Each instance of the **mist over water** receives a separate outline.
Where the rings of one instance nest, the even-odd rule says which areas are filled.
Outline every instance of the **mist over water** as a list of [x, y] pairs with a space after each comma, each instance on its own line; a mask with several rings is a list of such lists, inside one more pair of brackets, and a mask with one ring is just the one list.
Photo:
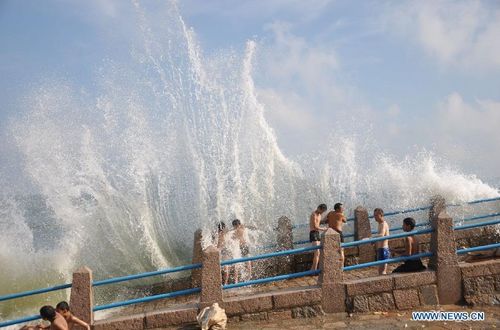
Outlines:
[[[0, 262], [0, 295], [70, 281], [72, 272], [83, 265], [89, 266], [97, 279], [189, 263], [194, 230], [202, 227], [207, 234], [221, 220], [229, 224], [234, 217], [261, 230], [253, 238], [255, 246], [274, 239], [272, 231], [279, 216], [287, 215], [296, 223], [305, 223], [313, 208], [324, 201], [330, 206], [341, 200], [349, 210], [359, 205], [393, 210], [426, 205], [430, 196], [438, 193], [455, 202], [499, 195], [498, 191], [478, 179], [442, 164], [446, 162], [425, 151], [399, 160], [381, 152], [373, 141], [354, 132], [332, 135], [324, 151], [290, 160], [281, 152], [272, 129], [266, 121], [264, 108], [257, 98], [252, 77], [254, 61], [258, 60], [258, 43], [249, 40], [243, 52], [228, 51], [209, 58], [204, 57], [193, 31], [187, 28], [174, 3], [163, 11], [161, 23], [150, 19], [150, 13], [133, 0], [140, 40], [131, 50], [131, 63], [122, 63], [108, 59], [96, 74], [97, 95], [80, 89], [63, 80], [45, 81], [27, 97], [28, 114], [11, 125], [10, 129], [21, 154], [26, 177], [38, 191], [38, 195], [16, 196], [0, 195]], [[0, 304], [0, 319], [29, 306], [38, 306], [40, 299], [21, 306]]]

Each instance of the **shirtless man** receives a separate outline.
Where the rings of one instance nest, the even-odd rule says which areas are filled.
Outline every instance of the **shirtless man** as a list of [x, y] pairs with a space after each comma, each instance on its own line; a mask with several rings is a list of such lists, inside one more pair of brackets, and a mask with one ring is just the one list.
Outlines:
[[[226, 245], [227, 245], [226, 238], [226, 226], [224, 222], [219, 222], [217, 228], [217, 247], [219, 250], [221, 254], [221, 258], [222, 260], [226, 260], [231, 259], [231, 252]], [[230, 267], [229, 265], [225, 265], [224, 267], [223, 265], [223, 285], [227, 285], [229, 283]]]
[[[315, 211], [311, 214], [310, 219], [310, 231], [309, 236], [312, 246], [316, 246], [320, 245], [321, 240], [319, 231], [325, 231], [328, 229], [320, 227], [321, 216], [327, 209], [326, 204], [320, 204]], [[319, 261], [320, 250], [314, 250], [313, 260], [311, 270], [317, 270]]]
[[[376, 208], [374, 211], [374, 218], [378, 224], [378, 233], [373, 237], [383, 237], [389, 235], [389, 227], [388, 223], [384, 220], [384, 211], [380, 208]], [[385, 260], [391, 258], [388, 242], [388, 240], [385, 240], [376, 242], [377, 260]], [[379, 275], [383, 275], [387, 274], [387, 264], [383, 264], [379, 266]]]
[[86, 330], [91, 330], [90, 326], [85, 322], [81, 320], [72, 314], [70, 310], [69, 304], [65, 301], [60, 301], [56, 306], [56, 312], [63, 316], [66, 321], [68, 325], [68, 329], [73, 329], [74, 325], [81, 325], [80, 329], [83, 328]]
[[[346, 218], [342, 211], [344, 211], [342, 203], [336, 203], [334, 206], [334, 211], [330, 211], [327, 216], [327, 220], [329, 228], [331, 228], [340, 234], [341, 242], [344, 242], [344, 238], [342, 230], [343, 225], [346, 223]], [[342, 247], [341, 249], [341, 254], [342, 266], [344, 263], [344, 252]]]
[[[240, 249], [242, 257], [247, 257], [249, 254], [248, 236], [247, 227], [243, 226], [238, 218], [232, 221], [233, 228], [233, 232], [232, 236], [233, 240], [236, 240], [239, 244]], [[235, 283], [238, 283], [238, 268], [235, 263], [234, 271], [234, 275]], [[252, 267], [251, 263], [249, 260], [247, 263], [248, 276], [251, 277]]]
[[[404, 263], [393, 270], [393, 273], [404, 272], [417, 272], [422, 271], [427, 269], [423, 264], [420, 258], [419, 259], [407, 260]], [[419, 253], [419, 242], [417, 237], [411, 236], [407, 236], [405, 239], [405, 256], [411, 256]], [[414, 219], [409, 217], [404, 219], [402, 228], [406, 232], [411, 232], [415, 227], [416, 223]]]
[[61, 314], [57, 313], [55, 309], [51, 306], [45, 305], [40, 310], [40, 315], [42, 319], [50, 322], [50, 326], [37, 325], [35, 326], [25, 326], [20, 329], [22, 330], [48, 329], [55, 330], [69, 330], [67, 322]]

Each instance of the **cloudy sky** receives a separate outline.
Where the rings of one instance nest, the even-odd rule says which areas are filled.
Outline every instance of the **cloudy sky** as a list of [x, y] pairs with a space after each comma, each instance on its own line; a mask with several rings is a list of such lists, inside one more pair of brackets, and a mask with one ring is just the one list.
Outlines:
[[[400, 1], [258, 0], [224, 1], [184, 0], [177, 3], [186, 24], [194, 29], [206, 56], [229, 50], [243, 53], [247, 40], [255, 40], [259, 46], [254, 75], [259, 99], [265, 106], [267, 119], [275, 130], [279, 144], [285, 153], [292, 157], [319, 148], [332, 131], [355, 132], [372, 136], [381, 149], [398, 157], [423, 149], [441, 154], [455, 166], [468, 173], [487, 179], [500, 178], [500, 1]], [[69, 81], [74, 86], [91, 88], [96, 70], [108, 58], [120, 60], [129, 51], [127, 40], [133, 37], [134, 6], [128, 1], [91, 0], [85, 1], [57, 0], [48, 1], [28, 0], [0, 0], [0, 167], [4, 174], [20, 166], [5, 129], [10, 119], [15, 118], [23, 111], [20, 105], [27, 91], [46, 79], [53, 77]]]

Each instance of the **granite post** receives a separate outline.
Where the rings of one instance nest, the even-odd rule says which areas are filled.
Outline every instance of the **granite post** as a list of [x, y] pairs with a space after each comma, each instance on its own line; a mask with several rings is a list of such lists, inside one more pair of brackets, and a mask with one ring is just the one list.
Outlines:
[[343, 267], [341, 259], [340, 246], [340, 235], [332, 229], [330, 227], [322, 238], [322, 249], [320, 257], [320, 266], [321, 272], [318, 281], [319, 286], [321, 287], [322, 292], [321, 305], [325, 313], [345, 312], [346, 308], [345, 301], [346, 296], [345, 289], [343, 282]]
[[431, 258], [431, 266], [436, 272], [438, 294], [439, 304], [457, 304], [461, 302], [462, 298], [462, 277], [458, 262], [453, 224], [453, 219], [443, 211], [438, 214], [432, 213], [431, 225], [434, 230], [431, 235], [431, 250], [434, 254]]
[[[430, 204], [431, 206], [428, 213], [429, 224], [432, 226], [432, 219], [436, 217], [442, 212], [446, 212], [446, 202], [444, 198], [440, 195], [435, 195], [430, 198]], [[434, 264], [435, 260], [434, 258], [430, 258], [428, 264], [429, 268], [435, 269], [436, 265]], [[432, 245], [431, 248], [432, 250]]]
[[220, 261], [220, 252], [215, 246], [211, 245], [203, 251], [202, 263], [201, 286], [200, 309], [210, 306], [214, 303], [218, 303], [221, 307], [223, 306], [222, 291], [222, 279]]
[[[291, 220], [285, 216], [283, 216], [278, 219], [277, 236], [277, 251], [281, 251], [293, 249], [293, 234]], [[275, 268], [275, 274], [287, 274], [292, 273], [293, 260], [294, 256], [290, 255], [288, 256], [276, 257]]]
[[[89, 268], [84, 266], [73, 273], [73, 277], [70, 298], [70, 306], [73, 315], [91, 325], [93, 322], [93, 303], [92, 272]], [[75, 329], [83, 329], [82, 327], [78, 327]]]
[[[371, 227], [369, 218], [367, 210], [363, 206], [358, 206], [354, 211], [354, 228], [355, 240], [360, 240], [366, 238], [371, 238]], [[359, 263], [364, 263], [376, 260], [375, 259], [375, 250], [373, 245], [369, 244], [363, 244], [358, 246]]]
[[[202, 246], [202, 229], [197, 229], [194, 234], [193, 247], [193, 251], [192, 264], [201, 263], [202, 261], [202, 253], [203, 255]], [[201, 283], [201, 277], [202, 269], [198, 268], [191, 270], [191, 287], [194, 288], [199, 287]]]

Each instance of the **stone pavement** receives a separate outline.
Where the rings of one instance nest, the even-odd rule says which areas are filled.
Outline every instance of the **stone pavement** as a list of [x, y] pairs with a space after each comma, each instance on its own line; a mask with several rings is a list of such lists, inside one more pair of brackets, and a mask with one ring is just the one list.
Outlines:
[[[440, 311], [461, 312], [484, 311], [486, 315], [486, 321], [464, 322], [437, 322], [415, 321], [411, 321], [411, 311], [377, 312], [373, 313], [351, 314], [343, 313], [331, 314], [310, 318], [299, 318], [279, 320], [244, 321], [235, 323], [228, 323], [227, 330], [258, 329], [266, 330], [297, 329], [311, 330], [314, 329], [338, 329], [345, 328], [375, 330], [399, 329], [494, 329], [500, 326], [500, 308], [491, 306], [480, 306], [472, 308], [464, 306], [447, 305], [438, 307]], [[163, 328], [161, 329], [176, 329], [189, 330], [200, 329], [195, 324], [181, 327]], [[419, 310], [426, 311], [436, 310], [435, 308], [425, 307], [420, 307]]]

